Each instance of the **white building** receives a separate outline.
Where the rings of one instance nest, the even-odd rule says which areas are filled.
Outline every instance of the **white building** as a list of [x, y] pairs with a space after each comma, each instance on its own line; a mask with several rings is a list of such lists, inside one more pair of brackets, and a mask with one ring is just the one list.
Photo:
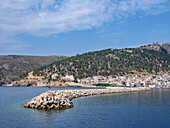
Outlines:
[[132, 86], [131, 85], [130, 82], [127, 82], [126, 85], [128, 87]]
[[56, 79], [57, 76], [58, 78], [58, 74], [56, 73], [52, 75], [51, 76], [52, 79]]
[[72, 75], [67, 74], [65, 77], [66, 78], [72, 80], [74, 80], [74, 76]]

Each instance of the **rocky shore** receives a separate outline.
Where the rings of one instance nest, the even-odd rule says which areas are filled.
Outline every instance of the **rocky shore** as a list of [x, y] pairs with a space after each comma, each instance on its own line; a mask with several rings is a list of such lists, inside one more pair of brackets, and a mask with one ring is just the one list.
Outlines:
[[42, 94], [34, 98], [27, 103], [23, 105], [25, 108], [40, 109], [50, 110], [53, 109], [55, 110], [64, 109], [72, 108], [74, 106], [72, 102], [72, 99], [80, 97], [95, 95], [107, 94], [118, 93], [126, 92], [143, 91], [150, 90], [150, 88], [144, 87], [128, 88], [120, 87], [112, 87], [114, 88], [100, 89], [92, 89], [74, 90], [63, 90], [49, 91]]

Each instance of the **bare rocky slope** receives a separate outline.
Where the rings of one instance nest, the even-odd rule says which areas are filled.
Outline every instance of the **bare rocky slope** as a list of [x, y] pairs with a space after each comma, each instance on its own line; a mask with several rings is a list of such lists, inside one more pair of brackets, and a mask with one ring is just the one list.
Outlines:
[[148, 45], [142, 46], [139, 48], [146, 49], [157, 51], [162, 52], [166, 54], [170, 54], [170, 42], [165, 43], [161, 44], [155, 43], [150, 44]]
[[54, 62], [55, 61], [66, 58], [65, 56], [33, 56], [14, 55], [13, 55], [0, 55], [0, 85], [2, 85], [4, 83], [9, 83], [13, 80], [18, 78], [25, 73], [29, 72], [44, 65], [46, 65]]

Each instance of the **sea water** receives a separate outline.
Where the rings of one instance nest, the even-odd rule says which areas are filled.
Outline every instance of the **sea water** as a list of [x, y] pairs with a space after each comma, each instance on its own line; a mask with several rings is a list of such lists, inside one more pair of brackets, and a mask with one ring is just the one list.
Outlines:
[[[0, 128], [166, 128], [170, 127], [170, 89], [154, 89], [150, 91], [133, 92], [123, 93], [108, 94], [104, 95], [92, 96], [78, 98], [73, 100], [74, 106], [73, 108], [64, 110], [55, 110], [47, 111], [43, 110], [25, 109], [22, 105], [30, 100], [34, 97], [44, 92], [48, 91], [48, 89], [44, 87], [0, 87]], [[52, 90], [77, 89], [92, 89], [90, 88], [52, 88]]]

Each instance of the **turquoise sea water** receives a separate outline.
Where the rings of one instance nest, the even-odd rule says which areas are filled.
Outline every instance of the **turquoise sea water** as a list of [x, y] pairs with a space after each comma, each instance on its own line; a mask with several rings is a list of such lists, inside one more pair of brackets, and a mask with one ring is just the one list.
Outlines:
[[[170, 89], [155, 89], [151, 91], [136, 92], [122, 93], [111, 94], [105, 95], [93, 96], [78, 98], [73, 100], [74, 107], [70, 109], [55, 111], [50, 111], [27, 109], [23, 108], [22, 105], [34, 97], [48, 90], [47, 88], [27, 87], [0, 87], [0, 128], [62, 128], [166, 128], [170, 127]], [[81, 88], [52, 88], [52, 90], [65, 89], [83, 89]]]

